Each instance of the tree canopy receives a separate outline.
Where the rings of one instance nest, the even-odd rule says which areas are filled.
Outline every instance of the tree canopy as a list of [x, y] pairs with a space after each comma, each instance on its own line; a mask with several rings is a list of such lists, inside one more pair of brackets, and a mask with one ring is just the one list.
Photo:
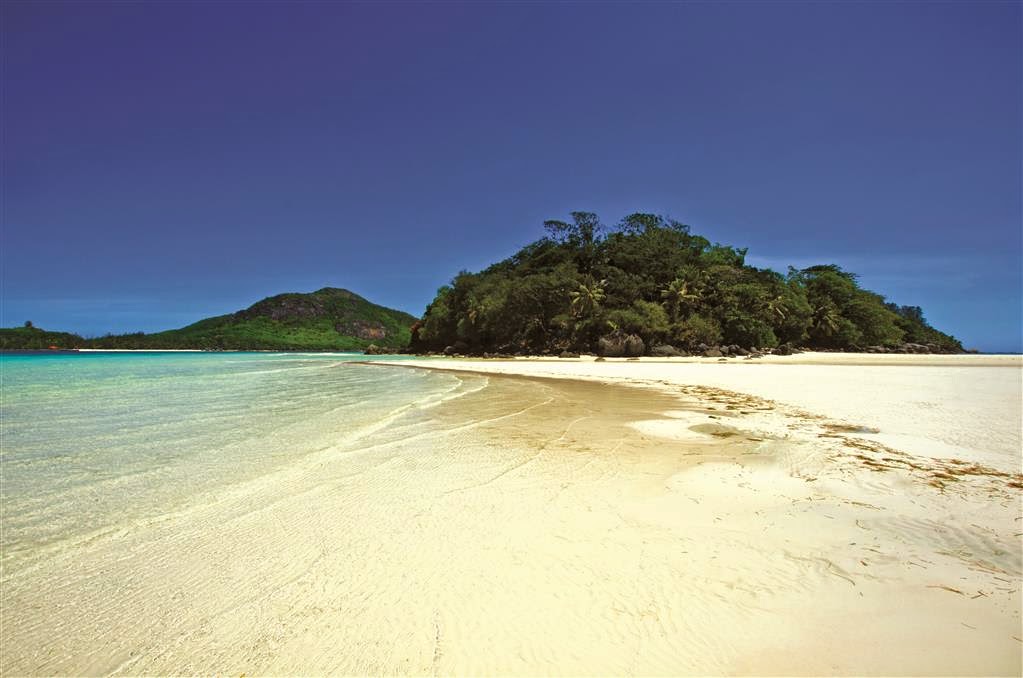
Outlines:
[[601, 337], [622, 333], [639, 335], [648, 346], [664, 343], [690, 349], [702, 344], [735, 344], [745, 347], [773, 347], [783, 343], [820, 348], [851, 349], [914, 342], [930, 344], [942, 350], [962, 351], [960, 342], [928, 325], [919, 307], [898, 306], [859, 286], [856, 275], [831, 264], [789, 270], [786, 275], [745, 264], [746, 249], [712, 243], [680, 222], [653, 214], [629, 214], [611, 229], [604, 226], [593, 212], [572, 212], [570, 221], [550, 220], [543, 223], [548, 235], [479, 273], [461, 272], [437, 293], [413, 336], [413, 349], [440, 350], [452, 345], [464, 352], [548, 352], [593, 350]]

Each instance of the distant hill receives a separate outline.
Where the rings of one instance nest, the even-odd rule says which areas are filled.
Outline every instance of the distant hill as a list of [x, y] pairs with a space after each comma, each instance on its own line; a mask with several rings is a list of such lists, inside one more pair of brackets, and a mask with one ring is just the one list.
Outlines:
[[53, 345], [63, 348], [258, 350], [361, 350], [372, 344], [383, 347], [400, 348], [409, 345], [411, 325], [418, 319], [407, 313], [377, 305], [348, 290], [336, 288], [324, 288], [311, 293], [286, 293], [266, 298], [236, 313], [208, 318], [182, 328], [150, 334], [138, 333], [87, 339], [72, 334], [47, 332], [34, 328], [0, 329], [0, 348], [46, 348]]

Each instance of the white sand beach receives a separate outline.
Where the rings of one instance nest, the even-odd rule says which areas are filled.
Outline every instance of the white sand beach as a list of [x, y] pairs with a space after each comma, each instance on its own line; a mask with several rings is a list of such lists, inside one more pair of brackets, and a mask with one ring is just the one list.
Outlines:
[[432, 360], [330, 369], [373, 371], [424, 368], [473, 371], [444, 399], [401, 411], [379, 425], [323, 446], [280, 470], [157, 518], [136, 522], [4, 572], [0, 662], [5, 675], [102, 674], [403, 675], [1019, 675], [1021, 651], [1020, 359], [958, 356], [863, 365], [856, 357], [802, 356], [757, 364], [752, 361]]
[[[644, 535], [644, 556], [653, 567], [672, 563], [685, 543], [685, 556], [675, 564], [693, 586], [664, 593], [650, 612], [660, 623], [666, 615], [700, 628], [708, 645], [698, 662], [690, 655], [673, 669], [746, 674], [1019, 675], [1023, 643], [1021, 629], [1021, 410], [1021, 356], [936, 356], [805, 354], [759, 361], [703, 359], [446, 361], [442, 367], [487, 373], [577, 379], [654, 388], [708, 403], [708, 410], [663, 412], [666, 417], [632, 423], [653, 440], [663, 440], [663, 454], [706, 443], [708, 454], [686, 451], [693, 463], [682, 463], [644, 496], [622, 502], [616, 509]], [[724, 454], [710, 445], [714, 438], [746, 442], [742, 450]]]

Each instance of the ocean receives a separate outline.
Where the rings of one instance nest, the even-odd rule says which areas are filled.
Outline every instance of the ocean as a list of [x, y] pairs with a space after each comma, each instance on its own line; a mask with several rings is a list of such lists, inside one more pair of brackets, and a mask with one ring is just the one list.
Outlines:
[[100, 353], [3, 355], [0, 409], [0, 499], [3, 511], [2, 562], [6, 576], [35, 560], [71, 549], [84, 542], [128, 530], [216, 498], [319, 455], [349, 451], [370, 434], [383, 434], [385, 429], [414, 427], [422, 409], [480, 386], [483, 379], [417, 370], [381, 369], [352, 363], [366, 359], [359, 354], [169, 353]]

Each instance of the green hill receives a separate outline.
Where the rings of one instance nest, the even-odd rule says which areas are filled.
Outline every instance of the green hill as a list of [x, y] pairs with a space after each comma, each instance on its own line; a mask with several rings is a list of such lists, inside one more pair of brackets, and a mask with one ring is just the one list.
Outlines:
[[960, 341], [929, 326], [919, 307], [890, 304], [880, 295], [860, 287], [856, 275], [828, 263], [782, 274], [745, 263], [746, 249], [717, 244], [691, 232], [687, 225], [652, 214], [631, 214], [612, 228], [605, 228], [594, 213], [573, 212], [571, 222], [545, 221], [549, 235], [479, 273], [459, 272], [450, 285], [442, 287], [426, 312], [412, 342], [412, 349], [470, 353], [546, 353], [592, 351], [614, 355], [639, 355], [654, 348], [669, 355], [673, 350], [702, 351], [711, 346], [763, 350], [785, 345], [837, 350], [960, 352]]
[[360, 350], [372, 344], [383, 347], [401, 348], [409, 345], [411, 325], [417, 320], [410, 314], [376, 305], [346, 289], [325, 288], [311, 293], [286, 293], [264, 299], [246, 309], [230, 314], [205, 319], [183, 328], [150, 334], [139, 333], [84, 339], [75, 335], [45, 332], [34, 328], [18, 328], [0, 331], [3, 348], [44, 348], [54, 345], [64, 348], [258, 350]]

